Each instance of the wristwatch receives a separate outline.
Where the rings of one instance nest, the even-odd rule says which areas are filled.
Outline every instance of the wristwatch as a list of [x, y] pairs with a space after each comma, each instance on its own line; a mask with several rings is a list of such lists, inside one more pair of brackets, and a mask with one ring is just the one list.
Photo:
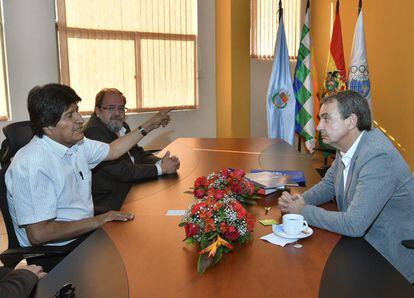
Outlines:
[[145, 136], [147, 135], [147, 133], [142, 126], [139, 126], [138, 128], [142, 135]]

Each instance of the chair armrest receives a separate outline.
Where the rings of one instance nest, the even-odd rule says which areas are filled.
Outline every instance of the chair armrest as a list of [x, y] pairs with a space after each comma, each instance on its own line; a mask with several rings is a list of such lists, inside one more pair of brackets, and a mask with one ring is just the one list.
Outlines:
[[22, 259], [27, 259], [35, 257], [44, 256], [64, 255], [70, 252], [69, 247], [65, 246], [35, 246], [31, 247], [24, 247], [8, 249], [0, 254], [0, 260], [6, 267], [10, 267], [14, 268]]
[[163, 149], [148, 149], [150, 150], [145, 150], [145, 152], [149, 153], [154, 154], [161, 151]]
[[317, 151], [323, 152], [325, 153], [334, 154], [336, 153], [336, 149], [332, 148], [331, 148], [315, 147], [314, 150]]
[[405, 245], [405, 247], [410, 249], [414, 249], [414, 239], [410, 240], [405, 240], [401, 242], [404, 247]]
[[111, 211], [111, 209], [101, 206], [94, 206], [94, 216], [100, 215], [105, 213]]

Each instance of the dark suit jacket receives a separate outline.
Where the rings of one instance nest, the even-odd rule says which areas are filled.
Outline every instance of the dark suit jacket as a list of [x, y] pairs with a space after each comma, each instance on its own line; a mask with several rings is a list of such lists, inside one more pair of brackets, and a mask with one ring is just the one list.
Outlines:
[[0, 298], [18, 297], [29, 297], [32, 291], [38, 280], [37, 276], [33, 273], [28, 270], [20, 269], [14, 270], [10, 268], [0, 267]]
[[[119, 210], [123, 203], [129, 190], [134, 183], [142, 179], [157, 177], [158, 173], [155, 164], [160, 159], [149, 153], [144, 151], [142, 147], [134, 146], [128, 151], [134, 158], [134, 164], [127, 153], [123, 155], [117, 160], [107, 161], [101, 163], [92, 170], [92, 194], [94, 203], [96, 207], [104, 209]], [[110, 143], [117, 139], [117, 135], [108, 129], [104, 123], [93, 113], [85, 128], [85, 136], [91, 139], [98, 140], [106, 143]], [[124, 126], [128, 133], [130, 130], [128, 124], [124, 122]]]

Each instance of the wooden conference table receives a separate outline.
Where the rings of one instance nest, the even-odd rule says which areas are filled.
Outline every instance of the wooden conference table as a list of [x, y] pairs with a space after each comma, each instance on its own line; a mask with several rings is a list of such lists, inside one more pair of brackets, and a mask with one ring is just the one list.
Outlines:
[[[362, 239], [343, 238], [339, 235], [315, 228], [313, 236], [299, 241], [303, 246], [299, 249], [289, 245], [282, 248], [261, 240], [261, 236], [271, 233], [271, 227], [266, 227], [256, 222], [252, 242], [236, 247], [233, 252], [226, 254], [218, 264], [208, 269], [202, 276], [196, 270], [199, 247], [188, 246], [181, 241], [185, 238], [185, 229], [178, 227], [180, 216], [166, 216], [167, 210], [185, 210], [193, 201], [192, 195], [186, 193], [198, 177], [223, 168], [266, 169], [304, 170], [307, 186], [300, 189], [302, 191], [320, 181], [312, 160], [306, 155], [299, 153], [283, 141], [264, 139], [203, 139], [189, 138], [176, 140], [164, 149], [180, 157], [181, 167], [177, 175], [164, 176], [158, 179], [141, 183], [132, 188], [122, 210], [136, 214], [134, 221], [126, 223], [109, 223], [103, 229], [112, 240], [124, 263], [128, 282], [126, 282], [119, 264], [115, 266], [114, 279], [121, 275], [121, 284], [128, 288], [130, 297], [317, 297], [369, 297], [375, 293], [377, 298], [391, 294], [396, 297], [412, 297], [412, 287], [390, 264]], [[280, 192], [266, 197], [257, 204], [247, 209], [258, 219], [273, 218], [280, 221], [281, 215], [276, 205]], [[54, 271], [70, 270], [59, 265], [50, 274], [52, 280]], [[111, 262], [120, 262], [118, 257], [108, 261], [107, 267], [112, 268]], [[269, 213], [265, 215], [264, 206], [273, 206]], [[102, 280], [100, 287], [107, 287], [106, 280]], [[89, 243], [83, 243], [81, 250], [87, 249]], [[94, 250], [89, 250], [90, 257], [94, 257]], [[115, 291], [125, 293], [121, 286]], [[326, 208], [335, 208], [328, 204]], [[111, 297], [109, 289], [107, 297]], [[45, 284], [41, 281], [40, 288]]]

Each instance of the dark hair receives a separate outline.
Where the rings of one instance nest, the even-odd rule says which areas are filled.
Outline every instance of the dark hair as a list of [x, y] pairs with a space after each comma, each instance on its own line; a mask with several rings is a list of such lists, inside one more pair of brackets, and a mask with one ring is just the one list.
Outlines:
[[103, 89], [97, 93], [95, 100], [95, 107], [96, 107], [100, 108], [105, 95], [108, 94], [112, 94], [121, 96], [124, 102], [125, 105], [126, 103], [126, 99], [122, 92], [115, 88], [105, 88]]
[[44, 134], [43, 128], [49, 126], [56, 126], [60, 119], [64, 111], [68, 109], [72, 104], [80, 102], [82, 100], [71, 87], [60, 84], [53, 83], [42, 86], [36, 86], [29, 92], [27, 104], [33, 133], [41, 138]]
[[361, 131], [366, 130], [370, 131], [372, 124], [371, 113], [369, 105], [366, 99], [358, 93], [354, 91], [350, 90], [346, 90], [330, 96], [325, 97], [321, 101], [321, 105], [326, 103], [330, 103], [337, 100], [340, 116], [344, 119], [348, 118], [353, 112], [357, 117], [357, 128]]

